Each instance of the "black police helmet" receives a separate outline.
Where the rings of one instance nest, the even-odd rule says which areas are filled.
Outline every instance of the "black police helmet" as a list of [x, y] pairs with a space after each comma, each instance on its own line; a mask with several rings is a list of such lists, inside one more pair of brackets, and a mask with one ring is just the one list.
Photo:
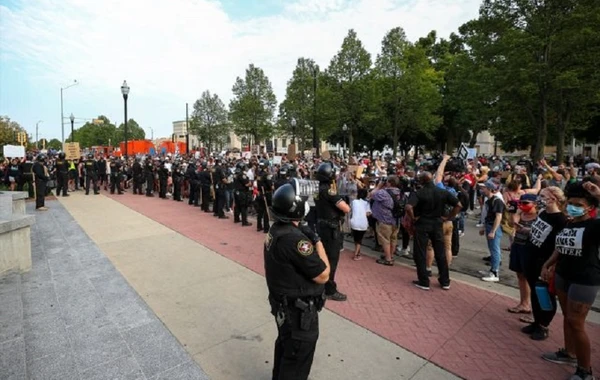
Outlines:
[[47, 158], [45, 154], [40, 154], [37, 156], [37, 160], [41, 162], [42, 161], [46, 160], [46, 158]]
[[306, 206], [304, 200], [300, 197], [296, 195], [296, 190], [292, 184], [287, 183], [278, 188], [273, 195], [272, 202], [271, 213], [275, 221], [280, 221], [285, 223], [289, 223], [293, 221], [301, 221], [305, 215], [305, 208]]
[[335, 180], [335, 171], [331, 162], [324, 162], [320, 164], [315, 173], [315, 179], [319, 181], [320, 182], [331, 182], [334, 178]]
[[28, 161], [32, 161], [33, 159], [33, 155], [29, 154], [26, 156], [26, 160]]
[[61, 159], [65, 159], [66, 155], [64, 152], [60, 152], [58, 155], [58, 158]]
[[90, 153], [87, 155], [88, 159], [93, 159], [93, 155], [94, 154]]

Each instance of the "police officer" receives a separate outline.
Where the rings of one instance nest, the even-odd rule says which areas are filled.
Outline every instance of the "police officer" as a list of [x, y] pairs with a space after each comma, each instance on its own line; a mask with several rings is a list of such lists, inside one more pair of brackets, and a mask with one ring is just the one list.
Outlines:
[[269, 218], [268, 207], [271, 207], [272, 203], [272, 194], [274, 186], [269, 173], [266, 167], [266, 163], [262, 161], [259, 164], [258, 181], [257, 179], [258, 195], [256, 200], [257, 220], [257, 231], [262, 231], [267, 234], [269, 230]]
[[245, 172], [246, 168], [245, 164], [239, 163], [236, 169], [236, 175], [233, 186], [234, 186], [234, 223], [239, 223], [241, 218], [242, 226], [250, 226], [253, 224], [248, 222], [247, 218], [248, 212], [248, 207], [250, 203], [252, 195], [251, 191], [252, 187], [252, 183], [247, 176]]
[[99, 191], [97, 182], [98, 168], [97, 163], [94, 159], [93, 153], [89, 153], [87, 159], [84, 164], [85, 171], [86, 175], [85, 182], [86, 195], [89, 195], [90, 187], [90, 183], [92, 184], [95, 196], [99, 194]]
[[153, 197], [154, 177], [154, 171], [155, 171], [152, 159], [150, 156], [147, 156], [145, 161], [144, 168], [144, 175], [146, 183], [146, 196], [149, 197]]
[[324, 305], [324, 285], [329, 279], [330, 268], [328, 259], [319, 236], [302, 223], [306, 208], [305, 202], [297, 196], [295, 188], [290, 184], [284, 184], [273, 194], [271, 213], [275, 222], [265, 239], [264, 248], [265, 276], [269, 292], [269, 303], [277, 324], [278, 334], [275, 344], [272, 380], [307, 380], [309, 375], [319, 334], [318, 312]]
[[331, 265], [331, 271], [329, 280], [325, 286], [325, 294], [328, 299], [339, 301], [344, 301], [347, 299], [346, 295], [338, 291], [335, 281], [335, 276], [340, 254], [343, 244], [343, 236], [340, 226], [342, 218], [351, 210], [348, 205], [332, 186], [335, 181], [335, 171], [332, 162], [323, 162], [318, 168], [315, 174], [315, 179], [319, 181], [319, 188], [318, 192], [315, 196], [315, 209], [317, 224], [317, 231], [322, 240], [328, 258]]
[[225, 170], [227, 170], [224, 166], [223, 167], [217, 159], [215, 165], [213, 169], [213, 181], [215, 188], [215, 199], [213, 207], [213, 215], [221, 219], [229, 219], [229, 217], [224, 214], [225, 200], [226, 195], [225, 194], [227, 183], [228, 175]]
[[209, 209], [211, 194], [210, 190], [212, 185], [212, 177], [211, 173], [208, 169], [208, 166], [206, 162], [202, 162], [201, 166], [203, 170], [199, 173], [198, 178], [200, 187], [201, 195], [201, 210], [207, 213], [210, 212]]
[[188, 183], [189, 195], [188, 204], [193, 205], [196, 198], [195, 191], [196, 193], [196, 168], [195, 161], [191, 160], [189, 163], [185, 173], [185, 178]]
[[62, 197], [70, 196], [67, 194], [68, 182], [68, 173], [70, 165], [68, 161], [66, 160], [66, 156], [64, 152], [58, 153], [58, 158], [55, 163], [55, 165], [57, 184], [56, 195], [60, 196], [62, 189]]
[[183, 201], [181, 196], [181, 192], [184, 175], [181, 168], [180, 162], [176, 160], [172, 166], [172, 171], [171, 176], [172, 174], [173, 190], [173, 200], [179, 202]]
[[46, 211], [45, 203], [46, 185], [49, 179], [50, 179], [48, 171], [45, 165], [46, 155], [42, 154], [39, 154], [35, 163], [32, 164], [31, 172], [33, 175], [33, 179], [35, 187], [36, 210], [41, 211]]
[[[106, 192], [108, 183], [107, 169], [107, 165], [106, 160], [105, 160], [103, 155], [102, 154], [97, 162], [98, 168], [98, 177], [99, 187], [103, 185], [104, 185], [104, 189]], [[112, 175], [112, 170], [111, 172], [111, 183], [112, 183], [113, 180]], [[115, 193], [113, 189], [111, 193]], [[111, 158], [112, 162], [113, 158]], [[111, 188], [112, 188], [112, 184], [111, 184]]]
[[25, 161], [19, 164], [19, 180], [17, 186], [17, 191], [23, 191], [24, 185], [27, 184], [28, 186], [28, 198], [34, 198], [34, 188], [33, 181], [34, 179], [32, 171], [33, 163], [34, 165], [33, 158], [32, 154], [27, 154]]
[[[120, 181], [122, 177], [121, 174], [121, 162], [116, 159], [115, 157], [111, 157], [109, 167], [110, 165], [110, 193], [113, 194], [115, 193], [115, 187], [119, 194], [123, 194], [122, 189], [121, 191]], [[100, 165], [100, 160], [98, 162]]]
[[167, 187], [168, 181], [169, 171], [165, 164], [165, 160], [160, 160], [158, 168], [159, 191], [159, 198], [164, 199], [166, 199]]
[[144, 180], [143, 168], [142, 167], [139, 158], [136, 158], [135, 161], [132, 166], [133, 186], [133, 191], [134, 195], [137, 194], [142, 195], [142, 188]]
[[289, 164], [283, 164], [280, 168], [275, 182], [274, 185], [274, 189], [276, 190], [283, 185], [289, 182], [290, 179], [292, 174], [291, 171], [294, 170], [293, 166]]

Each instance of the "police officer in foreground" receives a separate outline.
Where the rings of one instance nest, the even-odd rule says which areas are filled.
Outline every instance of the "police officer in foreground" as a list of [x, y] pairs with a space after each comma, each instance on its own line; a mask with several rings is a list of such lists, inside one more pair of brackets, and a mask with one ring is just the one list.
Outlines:
[[274, 186], [270, 175], [266, 167], [266, 162], [262, 161], [259, 164], [259, 169], [257, 179], [258, 195], [256, 199], [257, 221], [257, 231], [262, 231], [267, 234], [270, 226], [269, 221], [268, 207], [271, 207], [273, 190]]
[[56, 160], [55, 165], [57, 185], [56, 192], [56, 196], [60, 196], [62, 191], [62, 196], [65, 197], [70, 196], [67, 194], [68, 180], [68, 173], [70, 164], [66, 159], [66, 155], [63, 151], [58, 154], [58, 159]]
[[173, 189], [173, 200], [175, 201], [182, 202], [182, 195], [181, 191], [184, 178], [184, 174], [181, 167], [180, 161], [176, 160], [172, 166], [172, 172], [171, 177], [172, 175]]
[[153, 162], [151, 156], [147, 156], [145, 160], [144, 167], [144, 176], [146, 184], [146, 197], [153, 197], [154, 183], [154, 174], [155, 170]]
[[275, 222], [266, 237], [264, 245], [265, 276], [269, 292], [269, 303], [277, 324], [278, 336], [275, 344], [272, 380], [306, 380], [309, 375], [319, 334], [318, 313], [324, 305], [324, 284], [328, 281], [330, 272], [329, 261], [319, 236], [302, 222], [307, 210], [306, 203], [297, 195], [296, 188], [290, 184], [284, 184], [273, 194], [271, 214]]
[[202, 171], [199, 173], [198, 178], [200, 184], [201, 202], [201, 210], [206, 213], [210, 212], [209, 206], [211, 199], [211, 195], [212, 179], [212, 175], [208, 168], [207, 162], [203, 161], [201, 164]]
[[94, 159], [93, 153], [87, 155], [87, 159], [84, 164], [86, 178], [85, 176], [85, 185], [86, 195], [89, 195], [90, 187], [90, 183], [93, 187], [94, 195], [99, 195], [99, 190], [97, 181], [98, 177], [97, 178], [98, 172], [98, 167], [97, 163]]
[[33, 157], [31, 154], [27, 154], [25, 161], [19, 164], [19, 180], [17, 186], [17, 191], [23, 191], [24, 185], [27, 184], [28, 186], [28, 198], [34, 198], [34, 186], [33, 182], [34, 178], [32, 170], [33, 164], [34, 166]]
[[132, 166], [133, 184], [133, 195], [137, 194], [142, 195], [142, 189], [144, 181], [143, 169], [141, 165], [140, 160], [139, 158], [136, 158], [135, 161]]
[[332, 186], [336, 179], [333, 164], [330, 162], [323, 162], [317, 169], [315, 175], [315, 179], [319, 181], [319, 190], [315, 197], [315, 210], [317, 223], [316, 225], [318, 234], [321, 238], [331, 266], [331, 271], [329, 280], [325, 286], [325, 294], [328, 299], [339, 301], [345, 301], [348, 297], [337, 290], [337, 285], [335, 282], [335, 275], [340, 255], [340, 251], [343, 246], [343, 235], [341, 231], [341, 223], [345, 214], [349, 213], [350, 209], [348, 205]]

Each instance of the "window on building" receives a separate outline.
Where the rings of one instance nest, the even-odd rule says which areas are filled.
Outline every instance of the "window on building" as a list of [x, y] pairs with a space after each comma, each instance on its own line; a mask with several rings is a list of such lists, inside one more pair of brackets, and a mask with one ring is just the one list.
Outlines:
[[282, 147], [286, 147], [287, 145], [287, 139], [283, 138], [282, 141]]

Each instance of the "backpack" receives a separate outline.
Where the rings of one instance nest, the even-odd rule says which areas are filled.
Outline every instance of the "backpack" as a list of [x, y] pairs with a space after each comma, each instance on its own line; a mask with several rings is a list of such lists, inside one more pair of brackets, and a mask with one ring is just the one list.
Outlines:
[[406, 201], [405, 194], [401, 191], [400, 190], [398, 194], [396, 194], [387, 188], [386, 191], [391, 197], [393, 201], [392, 215], [396, 218], [398, 219], [403, 217], [404, 216]]

